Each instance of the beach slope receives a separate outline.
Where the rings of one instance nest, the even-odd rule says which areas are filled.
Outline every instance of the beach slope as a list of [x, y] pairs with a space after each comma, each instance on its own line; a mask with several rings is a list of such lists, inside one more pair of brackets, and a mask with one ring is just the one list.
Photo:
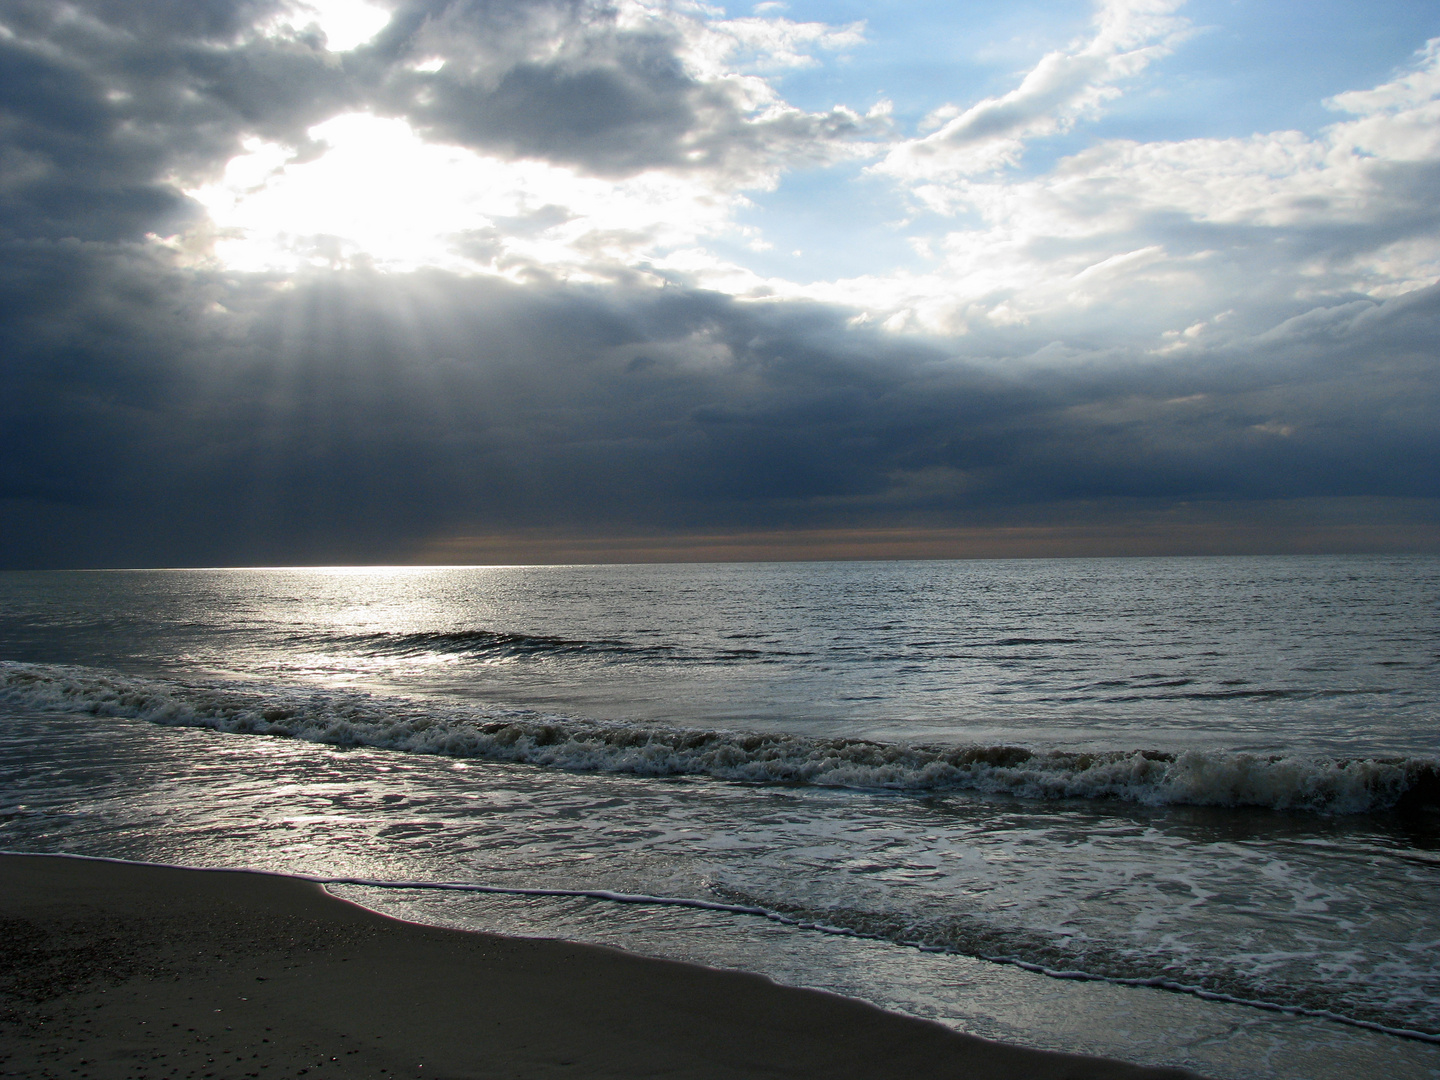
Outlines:
[[235, 871], [199, 871], [42, 856], [0, 856], [0, 1076], [111, 1078], [435, 1077], [446, 1078], [804, 1078], [1021, 1080], [1133, 1080], [1190, 1077], [1189, 1073], [1016, 1048], [989, 1042], [833, 995], [779, 986], [756, 976], [640, 957], [605, 948], [440, 929], [397, 921], [334, 898], [313, 882]]

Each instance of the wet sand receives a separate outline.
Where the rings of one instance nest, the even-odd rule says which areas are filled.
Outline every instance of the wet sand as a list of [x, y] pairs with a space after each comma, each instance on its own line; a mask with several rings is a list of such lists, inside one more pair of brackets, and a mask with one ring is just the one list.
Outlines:
[[1001, 1045], [826, 993], [781, 987], [757, 976], [651, 959], [599, 947], [447, 930], [397, 921], [332, 897], [312, 882], [243, 872], [183, 870], [40, 856], [0, 856], [0, 1077], [108, 1078], [427, 1077], [456, 1078], [806, 1078], [1020, 1080], [1157, 1080], [1193, 1074]]

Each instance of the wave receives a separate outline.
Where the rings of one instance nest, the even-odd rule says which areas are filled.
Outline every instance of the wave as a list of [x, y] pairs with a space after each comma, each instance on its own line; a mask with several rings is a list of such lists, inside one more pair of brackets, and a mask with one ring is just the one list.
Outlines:
[[[713, 649], [688, 647], [672, 644], [642, 644], [612, 639], [573, 639], [544, 635], [480, 629], [459, 629], [446, 631], [376, 632], [349, 634], [315, 632], [293, 635], [289, 640], [295, 644], [344, 649], [363, 655], [419, 656], [431, 653], [471, 659], [542, 659], [551, 656], [649, 660], [697, 663], [725, 663], [743, 660], [781, 661], [816, 657], [812, 650], [775, 647], [773, 640]], [[901, 652], [865, 650], [871, 658], [884, 661], [909, 661], [923, 655], [932, 658], [964, 659], [996, 649], [1033, 646], [1081, 644], [1078, 638], [1009, 637], [956, 643], [937, 640], [913, 641]], [[762, 636], [750, 634], [728, 634], [727, 640], [750, 642]], [[958, 646], [970, 651], [933, 653], [933, 649]], [[840, 652], [855, 651], [857, 647], [837, 647]]]
[[334, 691], [239, 684], [204, 684], [148, 679], [77, 667], [0, 662], [0, 700], [37, 709], [140, 719], [160, 724], [206, 728], [223, 732], [287, 737], [320, 743], [513, 762], [570, 770], [654, 776], [705, 776], [728, 781], [922, 792], [969, 791], [1038, 799], [1115, 799], [1149, 805], [1251, 807], [1339, 814], [1440, 809], [1440, 758], [1339, 758], [1197, 749], [1174, 753], [1152, 750], [1079, 752], [1006, 745], [941, 746], [604, 722], [519, 712], [478, 712], [454, 706]]
[[[321, 637], [322, 643], [346, 646], [361, 653], [386, 654], [403, 656], [437, 653], [469, 657], [494, 658], [589, 655], [606, 656], [663, 656], [675, 651], [669, 646], [638, 646], [611, 640], [574, 640], [550, 636], [471, 629], [451, 631], [401, 633], [381, 632]], [[315, 641], [313, 634], [298, 640]]]
[[411, 657], [435, 654], [480, 661], [541, 660], [553, 657], [705, 663], [732, 663], [738, 661], [772, 662], [812, 656], [810, 652], [745, 646], [698, 652], [667, 644], [638, 644], [612, 639], [581, 640], [542, 635], [474, 629], [448, 631], [396, 633], [382, 632], [341, 635], [317, 634], [296, 635], [290, 639], [293, 643], [331, 648], [338, 647], [364, 655]]

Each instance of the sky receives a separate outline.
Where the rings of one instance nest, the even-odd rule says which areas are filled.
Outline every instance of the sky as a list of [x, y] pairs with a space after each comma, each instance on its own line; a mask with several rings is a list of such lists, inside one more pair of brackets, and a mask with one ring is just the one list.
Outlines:
[[766, 2], [731, 6], [670, 0], [0, 0], [0, 568], [1440, 551], [1440, 9], [1430, 0], [1102, 0]]

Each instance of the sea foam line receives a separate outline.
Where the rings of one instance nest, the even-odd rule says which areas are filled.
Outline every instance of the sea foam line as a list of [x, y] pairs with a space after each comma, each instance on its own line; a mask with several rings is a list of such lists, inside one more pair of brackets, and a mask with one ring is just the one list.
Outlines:
[[936, 746], [785, 734], [675, 728], [515, 713], [482, 715], [453, 706], [314, 688], [168, 682], [78, 667], [0, 662], [0, 698], [42, 710], [140, 719], [163, 725], [205, 728], [233, 734], [281, 736], [317, 743], [520, 763], [574, 771], [656, 776], [704, 776], [735, 782], [923, 792], [962, 790], [1039, 799], [1109, 798], [1145, 804], [1247, 807], [1346, 814], [1440, 806], [1440, 760], [1428, 758], [1333, 758], [1197, 749], [1176, 753], [1140, 749], [1085, 752], [1007, 746]]
[[930, 945], [796, 918], [758, 906], [734, 904], [693, 898], [624, 893], [608, 890], [484, 885], [477, 883], [371, 879], [347, 876], [316, 875], [245, 867], [207, 867], [58, 852], [54, 853], [0, 850], [0, 856], [58, 858], [121, 865], [217, 873], [242, 873], [304, 881], [322, 886], [347, 886], [394, 890], [457, 892], [477, 894], [589, 899], [623, 904], [697, 909], [764, 919], [790, 928], [840, 937], [881, 942], [929, 953], [964, 956], [1061, 980], [1104, 983], [1135, 988], [1157, 989], [1213, 1002], [1245, 1006], [1271, 1012], [1324, 1020], [1405, 1039], [1440, 1044], [1440, 1033], [1390, 1026], [1326, 1010], [1241, 997], [1161, 978], [1132, 978], [1101, 975], [1083, 971], [1054, 969], [1009, 956], [966, 953], [946, 946]]

